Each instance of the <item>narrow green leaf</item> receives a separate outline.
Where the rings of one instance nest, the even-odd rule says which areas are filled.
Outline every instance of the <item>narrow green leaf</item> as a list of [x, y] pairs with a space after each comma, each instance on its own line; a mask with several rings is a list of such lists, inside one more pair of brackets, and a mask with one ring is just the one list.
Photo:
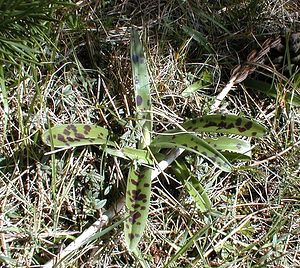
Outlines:
[[42, 139], [44, 143], [50, 146], [52, 145], [51, 139], [53, 142], [53, 146], [58, 148], [73, 147], [85, 145], [100, 144], [106, 144], [111, 145], [114, 143], [107, 141], [109, 133], [108, 130], [102, 127], [94, 125], [86, 124], [66, 124], [64, 125], [59, 125], [55, 126], [48, 130], [42, 135]]
[[145, 228], [149, 210], [151, 190], [151, 177], [152, 169], [146, 167], [140, 166], [136, 167], [132, 164], [128, 177], [126, 195], [126, 206], [128, 211], [129, 217], [125, 222], [124, 228], [125, 240], [129, 250], [133, 251], [136, 249]]
[[[267, 130], [266, 127], [256, 121], [247, 118], [234, 115], [212, 114], [214, 115], [206, 115], [202, 117], [195, 119], [189, 120], [183, 123], [182, 127], [188, 131], [199, 132], [210, 132], [217, 133], [234, 134], [243, 136], [254, 137], [261, 137], [266, 134]], [[170, 132], [175, 132], [179, 130], [173, 130]]]
[[232, 138], [221, 136], [223, 137], [211, 138], [206, 138], [204, 139], [206, 142], [217, 150], [222, 152], [223, 155], [228, 159], [250, 160], [252, 158], [250, 141], [240, 139], [236, 138]]
[[182, 182], [190, 196], [192, 197], [198, 209], [203, 213], [211, 210], [212, 205], [207, 193], [198, 180], [193, 176], [184, 162], [179, 160], [180, 161], [176, 161], [176, 163], [173, 167], [173, 171], [178, 179]]
[[[275, 85], [266, 82], [253, 79], [246, 79], [243, 83], [246, 87], [259, 91], [267, 95], [268, 96], [275, 98], [277, 97], [277, 91]], [[297, 94], [292, 94], [288, 92], [286, 94], [286, 100], [290, 103], [297, 107], [300, 106], [300, 96]]]
[[115, 156], [129, 160], [135, 160], [137, 163], [142, 164], [147, 164], [149, 165], [153, 163], [153, 162], [148, 151], [149, 150], [145, 150], [128, 147], [125, 147], [121, 149], [109, 148], [105, 148], [105, 152], [111, 155]]
[[192, 236], [188, 239], [185, 242], [175, 254], [172, 254], [172, 257], [167, 264], [164, 265], [164, 268], [172, 267], [176, 267], [172, 264], [179, 258], [183, 256], [198, 239], [201, 236], [211, 228], [211, 224], [208, 224], [204, 226]]
[[198, 180], [193, 176], [192, 175], [189, 179], [185, 180], [185, 184], [184, 185], [187, 190], [187, 191], [189, 194], [193, 199], [198, 209], [203, 213], [211, 210], [212, 205], [207, 193]]
[[179, 147], [184, 149], [195, 153], [200, 155], [208, 160], [223, 170], [223, 171], [230, 172], [232, 168], [230, 164], [226, 158], [220, 153], [206, 142], [195, 135], [191, 133], [181, 133], [174, 135], [160, 135], [153, 140], [151, 146], [162, 148], [175, 148]]
[[200, 32], [192, 28], [185, 26], [183, 26], [183, 30], [189, 35], [203, 47], [204, 47], [207, 52], [213, 54], [214, 52], [214, 50], [212, 46], [204, 35]]

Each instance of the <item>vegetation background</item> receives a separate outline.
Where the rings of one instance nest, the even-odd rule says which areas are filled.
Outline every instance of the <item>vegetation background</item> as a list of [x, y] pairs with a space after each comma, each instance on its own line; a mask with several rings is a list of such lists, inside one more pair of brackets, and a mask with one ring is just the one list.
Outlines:
[[[299, 30], [299, 1], [245, 0], [218, 1], [192, 0], [142, 0], [42, 1], [13, 0], [0, 2], [0, 88], [1, 92], [0, 119], [0, 261], [4, 267], [39, 267], [54, 257], [85, 230], [124, 193], [129, 163], [108, 155], [94, 146], [58, 151], [54, 153], [41, 140], [41, 135], [49, 126], [66, 123], [91, 123], [103, 126], [130, 142], [135, 139], [133, 126], [128, 123], [135, 115], [130, 57], [130, 29], [134, 24], [142, 34], [153, 84], [154, 130], [159, 132], [180, 123], [186, 118], [195, 118], [207, 113], [214, 98], [230, 79], [230, 71], [239, 63], [246, 61], [248, 53], [270, 36], [282, 35], [288, 40], [289, 33]], [[286, 98], [287, 94], [300, 95], [298, 65], [300, 59], [296, 57], [282, 63], [285, 69], [259, 68], [249, 78], [268, 83], [278, 92], [273, 98], [259, 88], [249, 88], [242, 82], [230, 93], [222, 104], [221, 111], [255, 118], [266, 125], [270, 130], [266, 138], [253, 140], [253, 161], [236, 163], [236, 172], [227, 174], [221, 173], [194, 155], [186, 156], [189, 167], [205, 188], [213, 205], [214, 214], [204, 214], [199, 211], [175, 176], [168, 172], [154, 181], [148, 223], [140, 248], [143, 260], [138, 260], [125, 248], [122, 223], [99, 234], [99, 238], [73, 252], [64, 262], [65, 267], [300, 267], [300, 152], [299, 148], [300, 112], [298, 102], [289, 103]], [[187, 95], [181, 93], [194, 82], [198, 82], [198, 87]], [[290, 50], [287, 41], [281, 56], [287, 60]], [[108, 226], [123, 219], [120, 212]]]

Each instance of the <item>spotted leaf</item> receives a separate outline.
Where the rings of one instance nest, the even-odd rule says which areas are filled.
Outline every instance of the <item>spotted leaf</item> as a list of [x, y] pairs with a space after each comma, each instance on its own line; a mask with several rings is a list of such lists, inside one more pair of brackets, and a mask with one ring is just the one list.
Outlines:
[[[151, 180], [152, 168], [137, 165], [138, 163], [134, 161], [130, 169], [127, 182], [126, 199], [126, 204], [129, 217], [124, 226], [125, 241], [130, 251], [135, 251], [144, 231], [148, 215], [151, 190]], [[134, 28], [132, 32], [131, 49], [131, 55], [136, 107], [136, 128], [142, 135], [137, 147], [140, 149], [144, 149], [150, 145], [151, 141], [152, 121], [150, 86], [150, 81], [148, 72], [142, 43], [136, 30]]]
[[151, 146], [162, 148], [175, 148], [179, 147], [184, 149], [195, 153], [200, 155], [208, 160], [220, 168], [224, 171], [229, 172], [231, 171], [231, 166], [227, 159], [219, 152], [202, 139], [193, 134], [189, 133], [180, 133], [182, 134], [170, 135], [160, 135], [155, 138], [151, 144]]
[[59, 125], [55, 126], [48, 130], [42, 135], [42, 139], [47, 145], [51, 146], [52, 142], [54, 147], [60, 148], [69, 147], [73, 147], [85, 145], [100, 144], [113, 144], [107, 140], [109, 134], [108, 130], [102, 127], [94, 125], [86, 124], [66, 124], [64, 125]]
[[149, 209], [151, 190], [151, 176], [152, 170], [147, 167], [139, 166], [136, 167], [132, 165], [129, 173], [127, 185], [126, 196], [126, 205], [129, 216], [125, 223], [124, 227], [125, 241], [128, 247], [131, 251], [135, 250], [141, 238], [146, 225]]
[[211, 138], [205, 138], [206, 142], [217, 150], [222, 152], [222, 153], [227, 159], [232, 160], [249, 160], [252, 158], [250, 141], [236, 138], [232, 138], [221, 136], [223, 137]]
[[183, 123], [182, 127], [188, 131], [197, 132], [225, 133], [226, 134], [235, 134], [243, 136], [254, 137], [261, 137], [265, 135], [267, 131], [266, 127], [256, 121], [247, 118], [234, 115], [227, 115], [216, 114], [212, 115], [206, 115], [202, 117], [195, 119], [189, 120]]
[[151, 138], [152, 124], [151, 102], [151, 98], [150, 91], [151, 91], [149, 74], [147, 68], [146, 59], [144, 53], [143, 46], [138, 33], [135, 29], [132, 30], [131, 53], [131, 60], [132, 64], [133, 78], [135, 93], [135, 98], [137, 117], [137, 125], [140, 129], [143, 135], [141, 143], [142, 142], [145, 146], [150, 144]]

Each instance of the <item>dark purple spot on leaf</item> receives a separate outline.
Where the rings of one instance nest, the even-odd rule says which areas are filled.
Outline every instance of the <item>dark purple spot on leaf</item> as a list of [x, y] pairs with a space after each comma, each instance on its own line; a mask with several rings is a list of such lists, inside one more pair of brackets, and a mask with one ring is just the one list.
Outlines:
[[139, 181], [137, 180], [131, 179], [131, 183], [137, 186], [139, 183]]
[[256, 136], [257, 134], [257, 132], [252, 132], [251, 134], [252, 136]]
[[234, 128], [234, 124], [232, 123], [229, 124], [224, 128], [229, 129]]
[[81, 133], [77, 133], [79, 132], [75, 133], [75, 137], [79, 139], [85, 139], [85, 135], [84, 135]]
[[241, 127], [239, 127], [238, 130], [240, 132], [244, 132], [248, 129]]
[[63, 134], [67, 135], [68, 136], [71, 134], [70, 131], [69, 131], [66, 129], [64, 129]]
[[74, 138], [70, 137], [66, 137], [67, 141], [72, 142], [74, 141]]
[[131, 233], [129, 234], [128, 235], [129, 240], [133, 240], [135, 236], [133, 236], [135, 235]]
[[226, 128], [226, 122], [225, 121], [221, 121], [218, 125], [218, 127], [222, 129], [225, 128]]
[[146, 199], [147, 197], [145, 194], [141, 193], [141, 190], [133, 190], [131, 191], [132, 195], [132, 198], [137, 201], [140, 201]]
[[216, 157], [210, 157], [210, 159], [214, 162], [216, 162]]
[[150, 187], [150, 184], [149, 183], [145, 183], [144, 186], [145, 187]]
[[235, 123], [236, 126], [240, 126], [242, 123], [242, 118], [238, 118]]
[[142, 104], [143, 100], [141, 96], [139, 95], [137, 95], [136, 98], [136, 105], [139, 106]]
[[128, 220], [133, 224], [135, 224], [140, 217], [141, 217], [141, 213], [137, 211], [132, 214], [130, 219]]
[[84, 125], [84, 134], [88, 134], [91, 130], [91, 126], [87, 125]]
[[252, 129], [252, 124], [253, 126], [252, 121], [251, 123], [250, 121], [246, 123], [245, 128], [249, 130], [251, 127]]
[[73, 132], [77, 132], [77, 130], [76, 126], [72, 124], [73, 125], [69, 125], [69, 129], [73, 131]]
[[134, 203], [133, 205], [132, 203], [132, 208], [136, 209], [140, 207], [140, 204]]
[[144, 210], [147, 208], [145, 206], [140, 206], [142, 207], [139, 209]]
[[57, 139], [62, 142], [66, 142], [65, 137], [64, 135], [60, 134], [58, 134]]
[[139, 56], [135, 54], [133, 54], [132, 57], [132, 62], [136, 64], [139, 62]]

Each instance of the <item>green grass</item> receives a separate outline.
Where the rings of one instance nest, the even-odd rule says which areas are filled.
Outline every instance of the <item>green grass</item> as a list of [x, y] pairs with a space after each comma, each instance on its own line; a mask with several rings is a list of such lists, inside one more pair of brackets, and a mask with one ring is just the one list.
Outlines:
[[[132, 147], [139, 141], [140, 133], [136, 127], [136, 109], [130, 55], [130, 32], [132, 24], [137, 26], [141, 33], [151, 81], [153, 121], [152, 138], [165, 131], [180, 127], [184, 121], [208, 114], [216, 96], [230, 79], [230, 72], [236, 64], [243, 63], [250, 51], [272, 34], [278, 34], [285, 27], [295, 31], [299, 26], [297, 21], [292, 19], [297, 7], [297, 3], [276, 4], [270, 1], [209, 1], [168, 1], [164, 4], [160, 1], [133, 3], [136, 1], [83, 1], [80, 6], [61, 1], [43, 1], [33, 2], [30, 10], [23, 7], [30, 5], [20, 0], [9, 5], [0, 0], [0, 11], [4, 18], [0, 25], [0, 51], [1, 55], [0, 82], [0, 143], [0, 262], [11, 267], [32, 267], [42, 265], [53, 259], [94, 223], [124, 195], [131, 161], [118, 157], [95, 145], [58, 150], [43, 143], [42, 134], [51, 126], [70, 123], [99, 125], [109, 130], [109, 138], [121, 148]], [[270, 132], [262, 138], [252, 140], [252, 161], [233, 161], [234, 170], [228, 173], [222, 172], [198, 155], [185, 152], [177, 160], [184, 168], [179, 175], [174, 165], [152, 181], [153, 186], [147, 225], [137, 251], [131, 253], [126, 246], [123, 231], [123, 223], [127, 217], [122, 209], [93, 238], [89, 238], [82, 246], [71, 252], [63, 262], [66, 267], [96, 266], [107, 267], [295, 267], [300, 265], [299, 209], [300, 205], [300, 160], [299, 137], [300, 126], [299, 93], [299, 74], [269, 72], [261, 67], [229, 93], [221, 105], [220, 111], [253, 118], [266, 125]], [[194, 202], [186, 188], [199, 190], [199, 203]], [[188, 186], [183, 183], [180, 175], [193, 176]], [[286, 51], [286, 64], [290, 70], [292, 57]], [[162, 151], [161, 159], [169, 152]], [[291, 103], [286, 96], [294, 97]]]

